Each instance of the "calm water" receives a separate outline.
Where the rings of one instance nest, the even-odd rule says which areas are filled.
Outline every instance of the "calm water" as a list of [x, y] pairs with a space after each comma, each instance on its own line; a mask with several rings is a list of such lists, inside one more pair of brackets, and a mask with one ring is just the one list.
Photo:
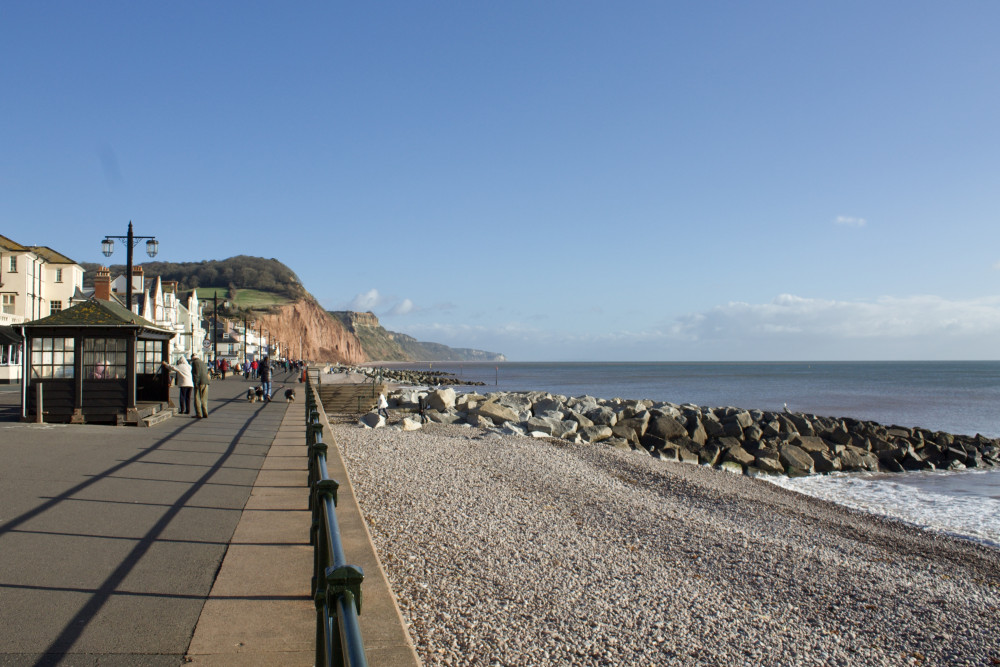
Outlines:
[[[570, 396], [589, 395], [605, 398], [650, 399], [714, 407], [723, 406], [780, 410], [786, 402], [792, 411], [830, 416], [849, 417], [905, 426], [916, 426], [955, 433], [1000, 437], [1000, 362], [840, 362], [780, 363], [451, 363], [434, 362], [433, 369], [451, 372], [468, 380], [486, 382], [486, 390], [520, 391], [539, 390]], [[396, 364], [392, 365], [427, 370], [426, 364]]]
[[[714, 407], [728, 406], [779, 411], [786, 402], [790, 410], [827, 416], [846, 417], [961, 434], [1000, 437], [1000, 362], [981, 362], [622, 363], [433, 363], [431, 369], [451, 372], [467, 380], [487, 383], [479, 391], [517, 391], [540, 390], [563, 395], [649, 399]], [[775, 480], [783, 486], [867, 511], [901, 519], [913, 524], [1000, 546], [1000, 470], [951, 473], [853, 474]], [[426, 370], [429, 364], [390, 364]]]

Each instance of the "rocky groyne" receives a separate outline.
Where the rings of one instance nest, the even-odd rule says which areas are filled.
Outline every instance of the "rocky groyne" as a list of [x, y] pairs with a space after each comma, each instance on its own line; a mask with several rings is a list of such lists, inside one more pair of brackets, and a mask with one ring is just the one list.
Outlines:
[[385, 368], [381, 367], [377, 368], [366, 367], [361, 370], [366, 376], [392, 384], [443, 386], [461, 385], [466, 386], [485, 386], [484, 382], [470, 382], [462, 379], [451, 373], [440, 371], [431, 371]]
[[[943, 469], [947, 471], [1000, 465], [1000, 441], [978, 435], [966, 436], [844, 418], [722, 407], [714, 408], [641, 400], [601, 399], [588, 396], [566, 397], [543, 392], [456, 393], [451, 387], [428, 390], [403, 389], [390, 395], [390, 408], [423, 415], [404, 417], [400, 427], [411, 431], [426, 421], [449, 424], [465, 423], [506, 433], [563, 439], [577, 443], [643, 450], [660, 459], [711, 466], [746, 475], [775, 474], [794, 476], [841, 471], [875, 471], [894, 472]], [[377, 418], [365, 420], [370, 427], [383, 423]]]

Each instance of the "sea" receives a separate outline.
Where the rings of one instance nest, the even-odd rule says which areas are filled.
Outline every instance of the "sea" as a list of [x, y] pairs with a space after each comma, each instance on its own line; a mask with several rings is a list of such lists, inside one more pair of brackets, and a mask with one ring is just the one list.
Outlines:
[[[555, 362], [474, 362], [392, 363], [384, 366], [449, 372], [468, 382], [482, 382], [485, 386], [468, 388], [480, 392], [538, 390], [568, 396], [588, 395], [603, 398], [646, 399], [711, 407], [730, 406], [781, 412], [785, 405], [793, 412], [868, 420], [883, 424], [1000, 438], [1000, 361], [896, 362]], [[928, 530], [937, 531], [1000, 548], [1000, 468], [954, 472], [870, 473], [833, 474], [800, 478], [766, 478], [786, 488], [868, 512], [891, 517]]]

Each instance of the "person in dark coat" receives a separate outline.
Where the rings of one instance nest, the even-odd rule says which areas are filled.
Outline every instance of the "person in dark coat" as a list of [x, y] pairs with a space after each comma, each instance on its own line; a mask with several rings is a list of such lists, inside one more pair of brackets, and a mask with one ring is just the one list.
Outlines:
[[195, 416], [198, 418], [208, 418], [207, 403], [208, 389], [210, 382], [210, 378], [208, 369], [205, 363], [199, 358], [197, 354], [192, 354], [192, 377], [194, 384], [194, 400]]
[[259, 366], [259, 374], [265, 402], [270, 402], [271, 398], [271, 370], [269, 358], [265, 356], [262, 360]]

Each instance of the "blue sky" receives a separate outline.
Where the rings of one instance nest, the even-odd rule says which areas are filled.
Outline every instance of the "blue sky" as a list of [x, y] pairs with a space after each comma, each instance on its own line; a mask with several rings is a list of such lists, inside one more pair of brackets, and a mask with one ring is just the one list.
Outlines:
[[0, 4], [0, 233], [26, 244], [48, 245], [79, 261], [99, 262], [103, 235], [124, 234], [131, 219], [138, 235], [157, 235], [164, 261], [194, 261], [246, 254], [277, 258], [297, 272], [307, 288], [329, 309], [373, 310], [387, 328], [426, 340], [505, 353], [512, 360], [988, 359], [1000, 341], [1000, 100], [997, 2], [444, 2], [343, 3], [43, 2]]

